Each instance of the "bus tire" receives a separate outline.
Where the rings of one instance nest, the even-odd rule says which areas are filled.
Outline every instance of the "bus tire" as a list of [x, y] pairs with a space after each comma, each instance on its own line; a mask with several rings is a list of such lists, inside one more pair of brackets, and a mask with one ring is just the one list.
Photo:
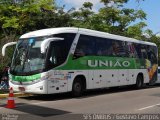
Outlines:
[[73, 83], [72, 88], [72, 95], [73, 97], [77, 97], [81, 96], [84, 90], [83, 91], [84, 86], [83, 86], [81, 78], [76, 78]]
[[135, 87], [137, 89], [141, 89], [142, 88], [144, 83], [143, 82], [143, 75], [139, 74], [137, 77]]

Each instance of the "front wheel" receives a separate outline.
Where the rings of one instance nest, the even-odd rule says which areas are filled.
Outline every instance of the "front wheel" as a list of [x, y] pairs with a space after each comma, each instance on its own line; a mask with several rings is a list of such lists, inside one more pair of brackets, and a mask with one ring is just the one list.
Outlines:
[[137, 88], [135, 89], [141, 89], [143, 86], [143, 76], [142, 75], [138, 75], [137, 78], [135, 87]]
[[83, 91], [83, 85], [81, 79], [78, 78], [77, 77], [73, 83], [72, 90], [72, 94], [74, 97], [78, 97], [82, 95]]

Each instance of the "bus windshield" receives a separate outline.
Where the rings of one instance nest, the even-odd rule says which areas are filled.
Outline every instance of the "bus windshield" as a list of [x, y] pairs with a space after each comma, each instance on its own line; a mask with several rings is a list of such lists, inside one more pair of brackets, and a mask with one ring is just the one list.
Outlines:
[[45, 53], [42, 54], [40, 50], [41, 44], [43, 40], [47, 39], [47, 37], [36, 37], [38, 38], [34, 38], [20, 39], [17, 44], [13, 57], [10, 72], [13, 74], [17, 75], [21, 75], [34, 74], [43, 70], [45, 65], [44, 63], [45, 61]]
[[[21, 76], [29, 75], [33, 75], [39, 73], [44, 72], [60, 65], [64, 63], [67, 58], [71, 45], [75, 37], [75, 34], [73, 33], [62, 33], [58, 34], [55, 34], [51, 36], [36, 37], [32, 38], [20, 39], [17, 44], [12, 60], [10, 71], [11, 74], [16, 75], [23, 75]], [[63, 38], [65, 39], [63, 40], [58, 40], [52, 41], [49, 45], [47, 49], [44, 53], [41, 53], [41, 45], [43, 41], [49, 38], [55, 38], [53, 37], [58, 38], [56, 37]]]

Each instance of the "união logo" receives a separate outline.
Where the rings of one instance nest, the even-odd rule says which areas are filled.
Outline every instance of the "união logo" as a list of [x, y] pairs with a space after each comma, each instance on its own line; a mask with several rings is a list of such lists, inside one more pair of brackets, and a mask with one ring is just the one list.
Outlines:
[[104, 67], [102, 66], [109, 67], [129, 67], [130, 66], [130, 62], [128, 61], [111, 61], [105, 60], [107, 61], [99, 60], [88, 60], [88, 66], [93, 67]]

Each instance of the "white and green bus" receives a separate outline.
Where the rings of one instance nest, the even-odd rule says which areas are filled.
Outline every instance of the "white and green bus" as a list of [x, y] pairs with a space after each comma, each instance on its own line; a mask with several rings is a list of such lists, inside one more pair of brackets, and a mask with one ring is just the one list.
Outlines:
[[71, 91], [73, 95], [78, 96], [82, 94], [84, 90], [113, 87], [115, 86], [134, 85], [138, 88], [140, 88], [145, 84], [154, 84], [157, 79], [157, 70], [158, 66], [157, 59], [157, 48], [156, 44], [148, 42], [140, 41], [134, 39], [111, 34], [92, 30], [85, 29], [81, 28], [64, 27], [62, 28], [54, 28], [39, 30], [27, 33], [21, 36], [17, 43], [15, 42], [8, 43], [2, 47], [2, 54], [5, 55], [5, 51], [6, 47], [12, 45], [16, 44], [16, 46], [12, 60], [9, 72], [9, 83], [10, 87], [13, 87], [14, 91], [22, 91], [27, 93], [44, 94], [49, 94], [67, 92]]

